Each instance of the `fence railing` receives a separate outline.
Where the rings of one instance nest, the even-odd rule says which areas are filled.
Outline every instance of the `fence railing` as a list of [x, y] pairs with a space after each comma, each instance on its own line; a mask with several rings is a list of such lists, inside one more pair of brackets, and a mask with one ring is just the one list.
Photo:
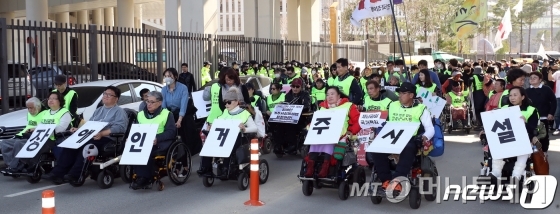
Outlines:
[[289, 60], [297, 60], [301, 62], [323, 62], [331, 63], [334, 57], [344, 57], [356, 62], [365, 62], [367, 57], [366, 45], [350, 45], [255, 38], [240, 36], [231, 36], [148, 30], [90, 25], [64, 24], [52, 22], [33, 22], [18, 20], [13, 20], [8, 24], [5, 19], [0, 19], [0, 94], [2, 113], [6, 113], [12, 109], [24, 108], [26, 99], [35, 96], [43, 100], [54, 85], [53, 80], [58, 73], [67, 75], [71, 84], [102, 80], [119, 79], [138, 79], [161, 82], [163, 70], [168, 67], [180, 68], [182, 63], [188, 63], [190, 72], [194, 74], [198, 87], [200, 87], [200, 70], [204, 61], [210, 61], [215, 66], [211, 68], [212, 74], [217, 68], [218, 62], [225, 61], [230, 66], [232, 61], [242, 62], [251, 60], [277, 62]]

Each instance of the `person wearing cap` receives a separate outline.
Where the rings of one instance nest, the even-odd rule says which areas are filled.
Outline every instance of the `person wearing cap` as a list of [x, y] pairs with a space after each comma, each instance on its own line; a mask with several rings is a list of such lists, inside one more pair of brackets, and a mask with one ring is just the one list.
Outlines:
[[451, 91], [453, 90], [452, 85], [454, 82], [458, 82], [461, 87], [464, 91], [464, 88], [465, 90], [462, 77], [462, 73], [459, 71], [457, 70], [452, 73], [452, 77], [448, 78], [442, 86], [442, 94], [446, 94]]
[[178, 82], [179, 82], [185, 85], [190, 93], [196, 91], [196, 83], [193, 74], [188, 71], [188, 64], [186, 63], [182, 63], [181, 67], [181, 71], [182, 71], [179, 75], [179, 77]]
[[363, 105], [363, 91], [357, 79], [351, 77], [348, 67], [349, 63], [347, 58], [341, 58], [336, 61], [337, 69], [337, 73], [338, 75], [333, 82], [333, 85], [328, 86], [335, 86], [340, 88], [342, 93], [348, 96], [351, 102], [359, 106]]
[[210, 68], [212, 64], [210, 62], [206, 61], [203, 63], [203, 67], [201, 69], [201, 86], [204, 86], [206, 83], [211, 81], [212, 80], [210, 74]]
[[311, 78], [308, 74], [308, 69], [307, 67], [303, 67], [301, 73], [301, 79], [302, 79], [304, 83], [303, 83], [305, 90], [310, 90], [313, 83], [312, 79]]
[[[232, 150], [230, 156], [232, 156], [242, 144], [248, 143], [246, 138], [244, 136], [249, 133], [257, 133], [257, 126], [252, 117], [250, 112], [242, 108], [238, 105], [245, 99], [239, 96], [240, 90], [238, 87], [232, 86], [222, 95], [222, 99], [225, 104], [225, 108], [223, 112], [217, 119], [232, 120], [241, 120], [242, 122], [238, 125], [240, 129], [240, 133], [238, 135]], [[202, 176], [213, 176], [212, 163], [212, 157], [201, 157], [201, 168], [196, 172]], [[225, 158], [223, 164], [224, 168], [218, 170], [218, 176], [227, 175], [230, 168], [230, 158]]]
[[235, 61], [231, 63], [232, 68], [239, 74], [240, 70], [239, 72], [239, 66], [237, 62]]
[[243, 76], [248, 75], [249, 65], [247, 62], [244, 62], [241, 67], [241, 72], [240, 70], [239, 76]]
[[[297, 140], [296, 138], [297, 134], [307, 125], [305, 120], [302, 119], [301, 118], [297, 124], [277, 124], [276, 133], [272, 136], [279, 136], [273, 140], [276, 144], [274, 150], [274, 154], [292, 153], [297, 150], [296, 145]], [[310, 112], [310, 107], [311, 99], [309, 93], [303, 90], [304, 85], [300, 77], [291, 82], [291, 89], [285, 96], [285, 102], [291, 105], [303, 105], [302, 113]]]
[[258, 71], [258, 62], [253, 60], [252, 59], [249, 63], [250, 67], [249, 68], [246, 72], [246, 75], [255, 75]]
[[222, 68], [227, 67], [227, 63], [223, 61], [220, 61], [218, 65], [218, 69], [214, 72], [214, 79], [218, 79], [219, 78], [219, 74], [222, 69]]
[[64, 97], [65, 103], [63, 103], [63, 107], [69, 111], [72, 117], [72, 126], [74, 127], [78, 127], [78, 126], [81, 121], [80, 122], [80, 117], [77, 111], [78, 109], [78, 94], [72, 89], [67, 86], [67, 77], [64, 75], [59, 75], [57, 76], [56, 76], [54, 81], [56, 89], [52, 91], [55, 92], [59, 92]]
[[[270, 72], [269, 67], [269, 61], [265, 60], [264, 59], [261, 63], [261, 66], [258, 71], [258, 75], [265, 76], [269, 76]], [[273, 71], [272, 72], [273, 74]]]
[[[416, 95], [416, 86], [409, 82], [405, 82], [396, 90], [399, 94], [399, 101], [394, 101], [389, 104], [387, 121], [398, 122], [419, 122], [421, 123], [420, 127], [416, 130], [413, 136], [421, 135], [423, 143], [431, 140], [435, 133], [433, 124], [432, 123], [431, 115], [426, 106], [417, 102], [413, 102]], [[382, 153], [372, 153], [374, 168], [382, 185], [378, 190], [383, 191], [390, 189], [398, 191], [402, 191], [402, 187], [398, 181], [398, 177], [406, 177], [409, 173], [417, 156], [418, 150], [416, 137], [412, 137], [400, 154], [399, 159], [393, 174], [391, 171], [391, 162], [387, 160], [390, 155]]]

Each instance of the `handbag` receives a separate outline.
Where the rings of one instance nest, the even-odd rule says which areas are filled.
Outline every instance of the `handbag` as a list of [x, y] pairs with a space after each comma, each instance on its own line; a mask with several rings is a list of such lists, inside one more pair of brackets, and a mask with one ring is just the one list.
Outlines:
[[542, 149], [539, 148], [537, 151], [531, 154], [531, 159], [533, 163], [533, 169], [536, 175], [549, 175], [549, 164], [547, 159], [542, 150]]

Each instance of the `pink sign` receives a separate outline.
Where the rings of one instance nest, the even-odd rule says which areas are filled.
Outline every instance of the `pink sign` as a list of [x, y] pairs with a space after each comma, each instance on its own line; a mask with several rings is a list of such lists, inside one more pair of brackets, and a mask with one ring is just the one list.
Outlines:
[[358, 150], [357, 155], [358, 164], [362, 166], [368, 166], [366, 159], [366, 150], [368, 145], [369, 147], [369, 143], [371, 143], [375, 137], [375, 133], [373, 129], [374, 128], [369, 128], [365, 129], [362, 129], [357, 135], [358, 139], [360, 143]]

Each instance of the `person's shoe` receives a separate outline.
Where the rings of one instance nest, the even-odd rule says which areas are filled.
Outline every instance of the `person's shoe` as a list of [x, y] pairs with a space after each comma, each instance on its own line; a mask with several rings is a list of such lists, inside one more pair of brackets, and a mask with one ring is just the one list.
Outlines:
[[330, 161], [329, 160], [325, 160], [321, 166], [321, 169], [318, 175], [318, 178], [326, 178], [328, 174], [330, 165]]
[[79, 178], [76, 177], [69, 174], [65, 175], [64, 175], [63, 179], [65, 180], [63, 181], [73, 182], [77, 182]]
[[147, 187], [150, 183], [149, 179], [143, 177], [139, 177], [136, 181], [132, 183], [132, 188], [135, 190], [139, 189], [143, 189]]
[[197, 174], [199, 174], [199, 176], [211, 176], [212, 172], [212, 170], [211, 169], [213, 168], [211, 168], [207, 169], [203, 167], [199, 170], [197, 170]]
[[42, 179], [49, 180], [53, 180], [57, 177], [56, 175], [52, 173], [50, 173], [42, 175]]
[[11, 168], [9, 169], [8, 169], [7, 173], [10, 174], [20, 173], [23, 171], [21, 169]]
[[553, 132], [552, 136], [553, 134], [555, 136], [560, 134], [560, 130], [558, 129], [557, 129]]

